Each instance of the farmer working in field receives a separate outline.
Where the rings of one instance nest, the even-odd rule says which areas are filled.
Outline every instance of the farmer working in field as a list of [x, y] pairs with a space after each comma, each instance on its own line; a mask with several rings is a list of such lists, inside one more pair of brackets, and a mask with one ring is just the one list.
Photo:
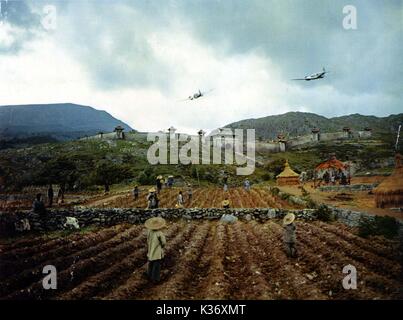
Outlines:
[[192, 186], [189, 182], [187, 190], [188, 200], [189, 204], [191, 203], [193, 194]]
[[288, 257], [295, 257], [296, 255], [296, 250], [295, 246], [296, 238], [296, 227], [294, 223], [295, 217], [294, 213], [289, 213], [284, 217], [283, 221], [284, 231], [284, 241], [286, 252]]
[[149, 193], [147, 197], [148, 205], [147, 204], [147, 209], [153, 209], [158, 208], [158, 205], [159, 201], [158, 197], [156, 193], [156, 189], [155, 188], [151, 188], [150, 190], [149, 188]]
[[230, 208], [230, 202], [226, 196], [225, 198], [222, 202], [222, 204], [223, 208], [228, 209]]
[[166, 239], [164, 235], [161, 230], [166, 226], [166, 222], [163, 218], [159, 217], [155, 217], [148, 219], [145, 223], [145, 227], [148, 229], [147, 238], [148, 254], [147, 252], [148, 264], [148, 268], [147, 277], [154, 283], [160, 282], [160, 274], [162, 259], [164, 258], [164, 254], [163, 250], [166, 244]]
[[50, 184], [48, 190], [48, 206], [51, 207], [52, 207], [53, 203], [54, 193], [52, 186], [52, 184]]
[[138, 185], [135, 185], [134, 190], [133, 188], [133, 193], [134, 201], [137, 201], [139, 196], [139, 192]]
[[184, 202], [183, 194], [182, 191], [179, 191], [179, 193], [177, 199], [177, 207], [183, 208]]
[[244, 188], [246, 191], [250, 191], [250, 181], [246, 178], [244, 182]]
[[162, 181], [163, 177], [160, 175], [159, 175], [156, 180], [156, 186], [158, 195], [159, 194], [162, 188]]
[[33, 203], [33, 212], [40, 215], [38, 216], [43, 220], [45, 220], [47, 215], [47, 211], [46, 211], [44, 202], [42, 200], [42, 195], [43, 194], [39, 193], [36, 196], [36, 198]]

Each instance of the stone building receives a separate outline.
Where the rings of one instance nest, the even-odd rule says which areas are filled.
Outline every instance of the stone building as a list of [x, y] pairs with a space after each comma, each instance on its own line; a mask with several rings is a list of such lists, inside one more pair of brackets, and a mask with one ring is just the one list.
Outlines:
[[116, 139], [122, 140], [123, 138], [124, 140], [124, 128], [122, 126], [118, 125], [119, 126], [115, 127], [114, 131], [116, 134]]
[[320, 129], [318, 128], [314, 128], [311, 130], [312, 134], [312, 141], [317, 142], [320, 140]]
[[286, 139], [285, 135], [281, 134], [280, 134], [277, 136], [280, 150], [280, 152], [285, 152], [286, 150], [287, 139]]

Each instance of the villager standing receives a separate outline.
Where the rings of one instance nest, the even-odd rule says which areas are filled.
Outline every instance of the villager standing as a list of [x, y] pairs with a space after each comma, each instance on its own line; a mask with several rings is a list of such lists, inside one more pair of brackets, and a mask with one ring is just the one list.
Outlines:
[[184, 204], [183, 194], [181, 190], [180, 190], [178, 195], [177, 198], [177, 207], [178, 207], [182, 208]]
[[42, 200], [42, 194], [40, 193], [38, 193], [33, 203], [33, 212], [42, 215], [46, 213], [45, 205], [44, 204]]
[[230, 208], [230, 202], [226, 196], [225, 198], [222, 202], [222, 204], [223, 208], [228, 209]]
[[295, 217], [294, 213], [289, 213], [284, 217], [283, 221], [284, 231], [284, 243], [286, 252], [288, 257], [296, 257], [296, 250], [295, 246], [296, 240], [296, 227], [294, 223]]
[[133, 188], [133, 193], [134, 201], [137, 201], [139, 196], [139, 190], [138, 185], [135, 185], [134, 190]]
[[227, 192], [228, 190], [228, 177], [226, 174], [223, 178], [223, 188], [224, 192]]
[[59, 204], [63, 204], [64, 202], [64, 191], [65, 187], [62, 183], [62, 185], [60, 185], [57, 197], [57, 200]]
[[189, 204], [190, 204], [192, 200], [193, 192], [191, 184], [189, 182], [187, 190], [188, 200]]
[[162, 176], [158, 176], [156, 180], [156, 185], [158, 195], [159, 194], [162, 188]]
[[244, 182], [244, 188], [246, 191], [250, 191], [250, 181], [246, 178]]
[[147, 275], [150, 280], [154, 283], [160, 282], [160, 273], [162, 261], [164, 257], [164, 252], [163, 250], [166, 244], [166, 240], [165, 236], [161, 230], [166, 226], [166, 222], [163, 218], [159, 217], [154, 217], [149, 219], [145, 222], [145, 226], [148, 230], [147, 235], [147, 245], [148, 251], [147, 255], [148, 261], [148, 270]]
[[48, 190], [47, 189], [48, 201], [48, 206], [51, 207], [52, 207], [53, 203], [54, 193], [52, 186], [52, 184], [50, 184]]
[[156, 193], [156, 189], [155, 188], [151, 188], [150, 190], [149, 188], [149, 193], [147, 196], [148, 205], [147, 206], [148, 209], [154, 209], [158, 208], [158, 205], [159, 201], [158, 197]]

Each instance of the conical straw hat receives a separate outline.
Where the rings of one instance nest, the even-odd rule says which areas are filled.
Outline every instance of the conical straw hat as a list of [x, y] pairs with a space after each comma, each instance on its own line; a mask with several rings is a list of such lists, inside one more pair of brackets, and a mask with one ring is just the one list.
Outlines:
[[291, 224], [295, 219], [295, 215], [293, 213], [289, 213], [284, 217], [283, 222], [283, 224], [286, 225]]
[[145, 222], [145, 226], [147, 229], [154, 230], [159, 230], [165, 227], [166, 225], [166, 220], [160, 217], [154, 217], [149, 219]]
[[222, 203], [223, 206], [226, 206], [230, 204], [229, 200], [224, 200]]
[[156, 189], [153, 187], [149, 189], [149, 192], [156, 192]]

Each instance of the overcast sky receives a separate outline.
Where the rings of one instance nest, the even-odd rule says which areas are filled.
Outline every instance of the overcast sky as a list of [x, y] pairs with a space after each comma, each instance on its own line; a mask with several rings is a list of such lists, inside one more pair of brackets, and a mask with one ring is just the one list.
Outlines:
[[[66, 102], [88, 105], [107, 111], [136, 129], [146, 131], [166, 129], [171, 126], [190, 133], [200, 129], [210, 130], [238, 120], [296, 111], [314, 112], [328, 117], [354, 113], [382, 116], [403, 112], [403, 0], [377, 1], [373, 0], [357, 1], [214, 0], [84, 1], [2, 1], [0, 24], [0, 105]], [[343, 29], [344, 5], [354, 5], [357, 11], [357, 29]], [[325, 79], [307, 82], [290, 80], [320, 71], [323, 67], [331, 71]], [[180, 101], [199, 89], [212, 92], [197, 101]], [[55, 21], [49, 10], [48, 4], [54, 5], [57, 15]]]

